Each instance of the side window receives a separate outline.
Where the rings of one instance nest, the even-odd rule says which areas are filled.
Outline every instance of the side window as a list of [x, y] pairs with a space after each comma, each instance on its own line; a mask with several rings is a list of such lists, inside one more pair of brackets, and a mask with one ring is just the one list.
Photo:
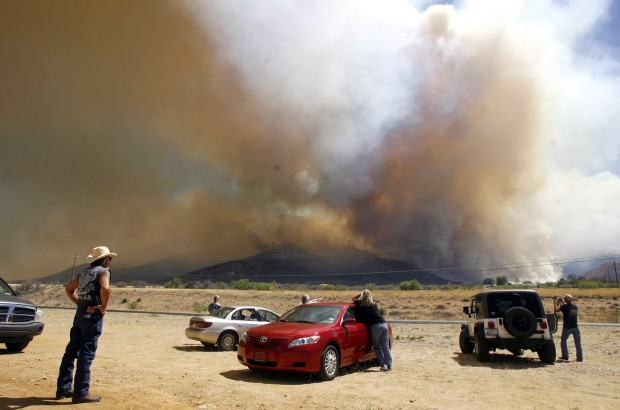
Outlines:
[[256, 321], [260, 321], [260, 316], [256, 310], [253, 309], [248, 311], [250, 317], [246, 316], [246, 320]]
[[343, 319], [352, 318], [356, 318], [355, 314], [355, 310], [354, 307], [349, 307], [345, 312], [344, 316], [343, 314]]
[[484, 313], [483, 298], [480, 296], [475, 298], [473, 307], [476, 314], [477, 315], [483, 315]]
[[269, 311], [261, 310], [260, 309], [257, 313], [259, 314], [261, 318], [258, 320], [262, 321], [271, 322], [275, 321], [277, 316], [273, 313]]

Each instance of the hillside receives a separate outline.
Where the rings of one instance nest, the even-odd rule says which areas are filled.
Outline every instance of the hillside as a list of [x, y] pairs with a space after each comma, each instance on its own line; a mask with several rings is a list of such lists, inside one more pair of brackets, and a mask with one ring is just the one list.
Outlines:
[[[271, 282], [314, 285], [326, 283], [338, 285], [361, 285], [369, 283], [380, 285], [397, 284], [403, 281], [414, 279], [425, 285], [433, 285], [448, 284], [448, 280], [425, 271], [414, 264], [405, 261], [383, 258], [368, 252], [354, 249], [326, 252], [319, 256], [290, 243], [285, 243], [245, 258], [213, 264], [213, 258], [203, 257], [180, 258], [159, 260], [148, 264], [130, 267], [112, 267], [113, 282], [135, 282], [140, 281], [152, 284], [161, 284], [175, 277], [180, 277], [185, 281], [229, 282], [243, 278], [258, 282]], [[69, 268], [38, 280], [45, 283], [67, 283], [71, 277], [73, 268]], [[86, 267], [86, 263], [75, 267], [76, 274]]]
[[583, 276], [588, 279], [595, 280], [601, 280], [607, 282], [617, 282], [620, 277], [620, 264], [614, 261], [610, 261], [592, 269], [584, 273]]
[[445, 284], [449, 282], [438, 276], [428, 273], [417, 266], [404, 261], [381, 258], [366, 252], [354, 250], [321, 257], [306, 251], [292, 244], [286, 243], [281, 245], [247, 258], [223, 263], [198, 269], [183, 276], [183, 280], [208, 281], [214, 282], [236, 280], [244, 278], [259, 282], [267, 282], [317, 284], [325, 283], [347, 285], [357, 285], [372, 283], [379, 285], [396, 284], [406, 280], [416, 279], [421, 283], [426, 285], [435, 284]]

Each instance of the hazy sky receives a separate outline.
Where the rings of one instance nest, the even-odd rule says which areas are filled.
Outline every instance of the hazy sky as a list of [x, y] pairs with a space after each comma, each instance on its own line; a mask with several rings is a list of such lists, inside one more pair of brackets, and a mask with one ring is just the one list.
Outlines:
[[93, 246], [106, 245], [119, 254], [116, 265], [132, 266], [167, 257], [231, 258], [250, 254], [287, 240], [317, 253], [348, 247], [369, 248], [386, 256], [412, 260], [427, 269], [471, 268], [469, 277], [508, 276], [538, 280], [557, 279], [565, 262], [620, 254], [620, 77], [617, 4], [604, 0], [465, 1], [443, 6], [424, 1], [257, 1], [199, 0], [14, 1], [0, 1], [0, 273], [11, 280], [44, 276], [72, 266], [74, 254], [80, 264]]

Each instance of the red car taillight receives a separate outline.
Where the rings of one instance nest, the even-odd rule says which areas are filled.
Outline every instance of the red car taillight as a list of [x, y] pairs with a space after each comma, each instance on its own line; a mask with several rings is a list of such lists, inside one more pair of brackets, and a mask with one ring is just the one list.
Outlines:
[[487, 328], [491, 328], [491, 329], [495, 328], [495, 323], [493, 322], [488, 322], [487, 324]]
[[547, 322], [540, 322], [540, 328], [544, 330], [545, 328], [546, 330], [548, 326]]
[[213, 323], [212, 322], [198, 321], [194, 320], [190, 320], [190, 327], [202, 329], [210, 327]]

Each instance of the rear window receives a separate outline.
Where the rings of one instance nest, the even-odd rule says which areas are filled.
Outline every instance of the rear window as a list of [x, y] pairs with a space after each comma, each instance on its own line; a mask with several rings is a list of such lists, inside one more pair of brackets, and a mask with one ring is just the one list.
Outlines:
[[514, 307], [524, 307], [531, 311], [538, 318], [543, 317], [538, 295], [534, 293], [496, 293], [494, 294], [487, 295], [488, 309], [490, 317], [503, 317], [508, 310]]

